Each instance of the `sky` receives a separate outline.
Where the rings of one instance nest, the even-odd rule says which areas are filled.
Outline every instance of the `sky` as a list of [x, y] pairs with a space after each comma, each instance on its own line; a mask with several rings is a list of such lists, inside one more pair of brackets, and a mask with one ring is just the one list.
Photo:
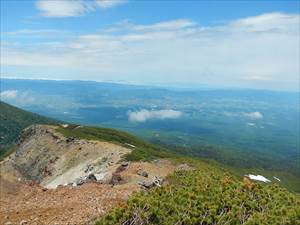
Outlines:
[[220, 1], [179, 1], [81, 0], [39, 0], [35, 1], [25, 0], [1, 0], [1, 77], [11, 78], [89, 80], [184, 87], [235, 88], [246, 88], [299, 91], [300, 55], [300, 41], [299, 37], [300, 21], [300, 2], [291, 0], [279, 1], [248, 1], [244, 0]]

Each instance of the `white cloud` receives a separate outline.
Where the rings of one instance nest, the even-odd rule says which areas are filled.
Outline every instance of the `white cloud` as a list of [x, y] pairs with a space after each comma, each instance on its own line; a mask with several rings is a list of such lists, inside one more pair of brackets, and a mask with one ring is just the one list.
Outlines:
[[[171, 21], [163, 21], [152, 24], [132, 24], [127, 21], [120, 23], [98, 32], [81, 35], [76, 35], [66, 40], [54, 43], [50, 41], [46, 48], [42, 48], [47, 43], [17, 44], [8, 44], [1, 46], [2, 65], [23, 65], [22, 69], [31, 68], [31, 72], [39, 66], [44, 68], [42, 72], [49, 71], [50, 78], [104, 80], [108, 77], [112, 80], [125, 80], [140, 83], [152, 83], [169, 84], [170, 80], [174, 83], [188, 83], [194, 85], [204, 84], [213, 86], [242, 87], [294, 90], [298, 90], [299, 76], [299, 63], [300, 59], [299, 52], [299, 14], [270, 13], [253, 17], [240, 19], [221, 25], [204, 27], [193, 21], [186, 19], [179, 19]], [[41, 70], [35, 73], [41, 74]], [[62, 73], [63, 70], [70, 73]]]
[[83, 0], [38, 0], [36, 4], [36, 7], [41, 11], [43, 16], [48, 17], [73, 17], [82, 15], [88, 12], [96, 10], [98, 8], [104, 8], [102, 9], [111, 8], [120, 5], [126, 2], [125, 0], [87, 0], [89, 1]]
[[78, 16], [83, 14], [88, 11], [89, 8], [88, 8], [86, 4], [79, 0], [72, 0], [68, 1], [62, 0], [50, 0], [52, 1], [46, 0], [38, 0], [36, 4], [37, 8], [42, 11], [42, 15], [46, 17], [69, 17]]
[[139, 31], [156, 31], [160, 30], [164, 31], [169, 30], [175, 30], [182, 29], [195, 26], [197, 25], [196, 23], [190, 20], [184, 19], [180, 19], [176, 20], [166, 21], [162, 22], [148, 25], [132, 25], [131, 27], [129, 26], [132, 30]]
[[11, 90], [8, 90], [0, 92], [0, 96], [1, 100], [6, 101], [10, 103], [15, 103], [21, 105], [31, 104], [35, 102], [35, 98], [27, 92], [25, 91]]
[[245, 113], [244, 115], [247, 117], [249, 117], [251, 119], [262, 119], [263, 118], [263, 114], [260, 112], [256, 111], [256, 112]]
[[271, 77], [258, 75], [255, 75], [247, 77], [243, 78], [246, 80], [253, 81], [269, 81], [273, 79], [269, 78]]
[[[252, 112], [229, 112], [225, 111], [224, 114], [225, 116], [230, 117], [246, 117], [254, 120], [259, 119], [263, 119], [263, 115], [262, 113], [258, 111]], [[252, 123], [248, 124], [249, 125]]]
[[22, 29], [15, 31], [11, 32], [7, 32], [8, 35], [59, 35], [63, 33], [65, 31], [60, 30], [50, 29], [37, 29], [39, 30], [31, 29]]
[[6, 90], [8, 91], [4, 91], [0, 92], [1, 101], [2, 100], [6, 100], [15, 99], [17, 97], [18, 93], [18, 91], [16, 90]]
[[[257, 16], [240, 19], [231, 23], [231, 25], [235, 28], [239, 30], [241, 29], [251, 31], [261, 32], [272, 31], [276, 32], [277, 31], [285, 31], [283, 30], [290, 32], [291, 27], [288, 25], [292, 24], [299, 23], [299, 16], [292, 15], [280, 13], [267, 13], [269, 14], [264, 14]], [[294, 31], [298, 28], [294, 27]]]
[[182, 112], [174, 110], [149, 110], [143, 109], [139, 111], [129, 111], [128, 114], [128, 120], [134, 122], [144, 122], [148, 120], [156, 119], [157, 120], [172, 119], [176, 119], [182, 116]]
[[109, 8], [117, 6], [125, 3], [127, 1], [125, 0], [96, 0], [96, 2], [99, 6], [100, 7], [106, 9], [104, 8]]

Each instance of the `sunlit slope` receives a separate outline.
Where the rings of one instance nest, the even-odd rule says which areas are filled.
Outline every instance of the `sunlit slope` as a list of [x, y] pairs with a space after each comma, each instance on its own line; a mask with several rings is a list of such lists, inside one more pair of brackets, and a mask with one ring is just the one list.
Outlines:
[[0, 102], [0, 158], [7, 154], [10, 149], [11, 148], [23, 129], [31, 125], [36, 124], [53, 124], [57, 123], [57, 121], [29, 112], [20, 109], [10, 105], [1, 101]]

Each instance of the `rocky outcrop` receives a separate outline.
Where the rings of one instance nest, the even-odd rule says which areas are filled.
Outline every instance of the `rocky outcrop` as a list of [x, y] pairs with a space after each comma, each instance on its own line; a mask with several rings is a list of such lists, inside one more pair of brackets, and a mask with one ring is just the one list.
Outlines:
[[147, 172], [142, 170], [138, 170], [137, 173], [139, 175], [144, 177], [148, 177], [148, 173]]
[[17, 143], [15, 153], [8, 162], [20, 175], [22, 180], [32, 181], [38, 183], [47, 188], [54, 188], [60, 185], [64, 185], [71, 184], [77, 186], [87, 182], [94, 182], [98, 181], [109, 182], [111, 175], [117, 168], [121, 171], [127, 168], [124, 163], [119, 163], [123, 156], [133, 150], [115, 144], [104, 142], [78, 139], [74, 137], [66, 137], [56, 131], [57, 126], [39, 125], [34, 125], [25, 129], [20, 136]]
[[152, 188], [156, 186], [160, 187], [163, 183], [164, 180], [162, 180], [164, 179], [156, 176], [151, 180], [143, 181], [144, 182], [139, 182], [139, 186], [140, 184], [143, 188], [148, 189]]

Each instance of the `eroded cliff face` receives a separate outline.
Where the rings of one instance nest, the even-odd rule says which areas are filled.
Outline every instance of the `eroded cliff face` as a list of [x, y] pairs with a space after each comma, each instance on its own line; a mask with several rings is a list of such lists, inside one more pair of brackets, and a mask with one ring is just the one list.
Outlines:
[[20, 136], [16, 146], [16, 151], [6, 163], [12, 166], [20, 175], [19, 179], [31, 181], [38, 183], [45, 187], [54, 188], [60, 185], [75, 185], [79, 182], [82, 182], [89, 177], [93, 176], [93, 179], [107, 181], [114, 170], [118, 167], [123, 156], [131, 152], [131, 149], [107, 142], [84, 140], [73, 138], [68, 138], [55, 131], [56, 126], [34, 125], [25, 129]]
[[127, 199], [133, 192], [161, 185], [162, 180], [176, 169], [182, 169], [182, 165], [176, 165], [170, 161], [161, 159], [150, 162], [125, 162], [122, 158], [133, 150], [132, 145], [127, 148], [111, 143], [66, 137], [56, 131], [59, 126], [35, 125], [25, 129], [18, 140], [15, 153], [10, 156], [0, 163], [1, 168], [0, 181], [0, 224], [8, 223], [19, 224], [24, 220], [31, 224], [41, 225], [46, 224], [89, 224], [94, 219], [104, 214], [117, 205], [125, 203]]

